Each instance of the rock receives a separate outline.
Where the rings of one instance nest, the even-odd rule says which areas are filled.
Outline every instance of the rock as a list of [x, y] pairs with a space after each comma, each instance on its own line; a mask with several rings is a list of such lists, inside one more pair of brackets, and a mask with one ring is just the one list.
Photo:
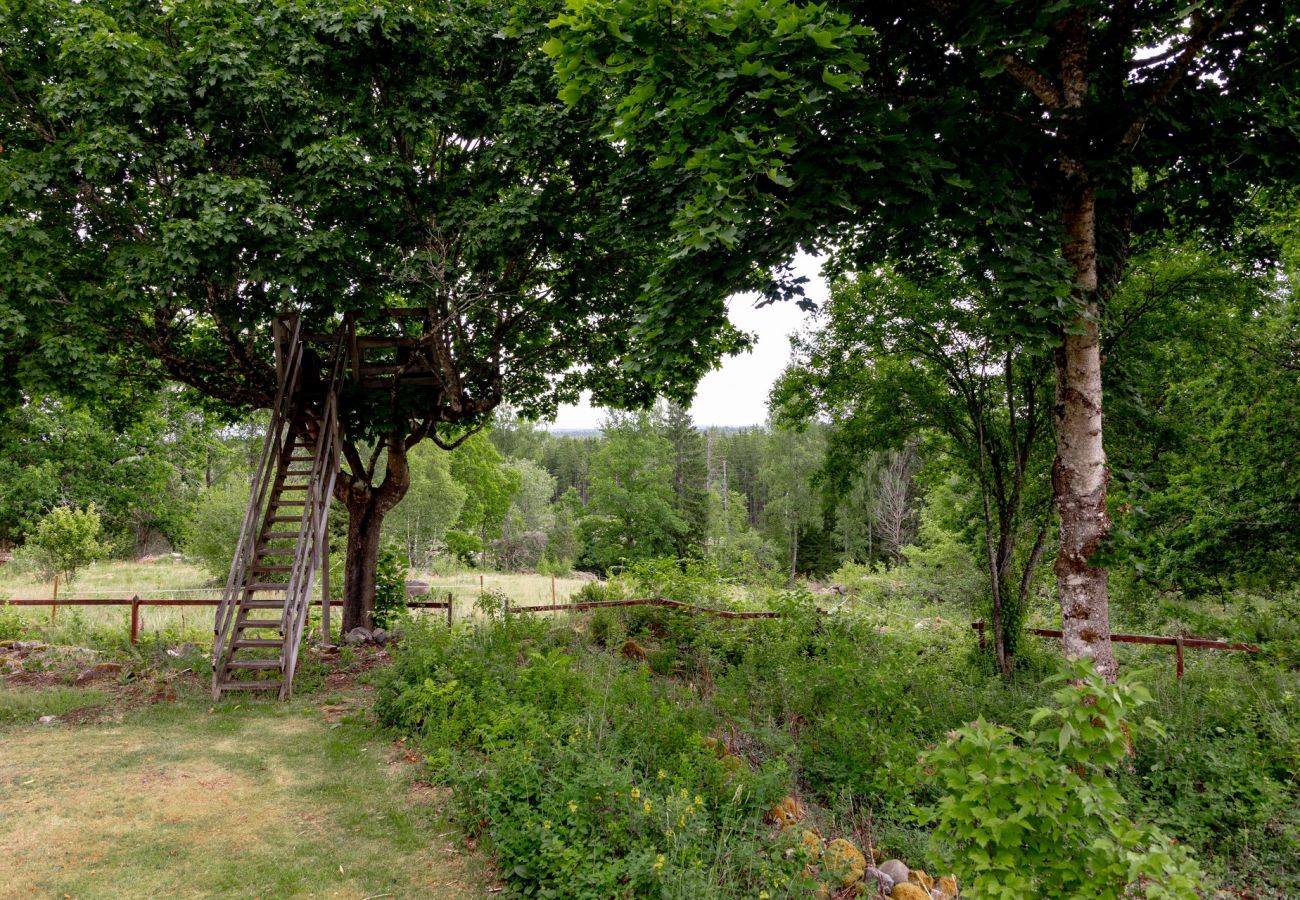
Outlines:
[[950, 875], [939, 879], [934, 888], [940, 895], [948, 900], [952, 900], [958, 896], [958, 890], [955, 875]]
[[57, 721], [57, 716], [51, 715], [41, 716], [38, 720], [39, 724], [51, 724]]
[[388, 643], [391, 639], [389, 632], [382, 628], [376, 628], [371, 633], [371, 640], [377, 645], [382, 646]]
[[87, 684], [104, 677], [118, 675], [122, 670], [122, 665], [118, 663], [107, 662], [97, 664], [78, 673], [74, 680], [74, 685], [80, 686]]
[[798, 822], [805, 818], [806, 811], [802, 803], [794, 797], [787, 796], [772, 808], [768, 814], [769, 821], [783, 828]]
[[918, 885], [908, 882], [903, 882], [895, 884], [889, 896], [893, 900], [932, 900], [928, 892]]
[[371, 639], [371, 634], [370, 630], [364, 627], [358, 626], [347, 633], [344, 638], [345, 643], [355, 646], [365, 643]]
[[864, 886], [867, 882], [874, 882], [876, 888], [878, 893], [886, 896], [892, 891], [894, 884], [893, 879], [887, 874], [874, 867], [870, 866], [865, 869], [863, 882]]
[[859, 849], [850, 841], [840, 838], [827, 845], [822, 860], [823, 872], [838, 883], [841, 887], [850, 885], [860, 880], [865, 873], [867, 865], [865, 858]]
[[909, 874], [909, 882], [921, 886], [928, 894], [934, 886], [934, 879], [923, 870], [912, 870]]
[[407, 596], [424, 596], [430, 594], [430, 583], [420, 580], [407, 580], [405, 583], [405, 592]]
[[878, 866], [879, 870], [890, 877], [895, 886], [908, 881], [910, 872], [905, 863], [897, 859], [891, 859], [882, 863]]
[[628, 659], [647, 660], [647, 654], [645, 650], [639, 643], [632, 639], [628, 639], [621, 648], [621, 654]]
[[810, 859], [815, 860], [819, 859], [823, 853], [824, 842], [820, 835], [813, 829], [804, 829], [800, 836], [800, 844], [807, 854]]

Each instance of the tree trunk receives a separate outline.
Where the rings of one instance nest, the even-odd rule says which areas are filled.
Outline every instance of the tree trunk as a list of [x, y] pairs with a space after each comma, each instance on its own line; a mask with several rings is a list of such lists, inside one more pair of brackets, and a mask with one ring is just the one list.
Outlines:
[[375, 607], [377, 562], [384, 512], [379, 511], [373, 495], [364, 502], [348, 506], [348, 526], [343, 593], [342, 630], [344, 634], [357, 627], [373, 628], [373, 616]]
[[395, 432], [385, 439], [387, 451], [383, 481], [377, 486], [373, 486], [374, 470], [362, 471], [355, 448], [345, 445], [344, 454], [353, 470], [342, 475], [336, 483], [335, 493], [348, 510], [348, 534], [342, 597], [342, 634], [358, 627], [372, 628], [375, 605], [377, 565], [383, 521], [387, 513], [403, 498], [409, 487], [410, 481], [404, 436]]
[[1055, 565], [1062, 616], [1063, 650], [1067, 658], [1089, 657], [1108, 680], [1116, 678], [1118, 666], [1112, 650], [1108, 614], [1108, 572], [1091, 561], [1109, 532], [1110, 522], [1106, 509], [1108, 473], [1102, 437], [1102, 394], [1095, 207], [1095, 194], [1086, 181], [1082, 166], [1067, 159], [1062, 164], [1072, 186], [1062, 215], [1068, 236], [1063, 255], [1071, 265], [1080, 312], [1068, 328], [1056, 353], [1056, 403], [1054, 413], [1057, 451], [1053, 466], [1053, 484], [1060, 521], [1060, 542]]

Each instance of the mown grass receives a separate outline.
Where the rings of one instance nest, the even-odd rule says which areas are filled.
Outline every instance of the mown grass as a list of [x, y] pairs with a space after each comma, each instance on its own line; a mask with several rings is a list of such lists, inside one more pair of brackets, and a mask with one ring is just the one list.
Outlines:
[[[454, 843], [455, 835], [443, 822], [441, 797], [412, 781], [418, 768], [367, 718], [368, 696], [355, 690], [318, 692], [285, 704], [236, 696], [213, 706], [199, 681], [182, 690], [180, 700], [137, 708], [108, 723], [83, 726], [15, 724], [11, 718], [0, 736], [0, 844], [6, 848], [0, 871], [0, 899], [37, 896], [104, 897], [462, 897], [484, 893], [484, 864]], [[38, 710], [50, 715], [78, 705], [113, 703], [97, 690], [0, 688], [0, 709], [24, 717]]]

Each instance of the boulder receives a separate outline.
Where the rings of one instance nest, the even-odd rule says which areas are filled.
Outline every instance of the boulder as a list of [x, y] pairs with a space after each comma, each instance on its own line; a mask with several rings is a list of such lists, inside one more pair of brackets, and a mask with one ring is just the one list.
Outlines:
[[823, 853], [824, 843], [822, 838], [815, 830], [809, 829], [804, 829], [800, 836], [800, 844], [810, 859], [815, 860], [819, 859]]
[[909, 881], [923, 888], [928, 894], [934, 886], [934, 879], [923, 870], [912, 870], [909, 874]]
[[390, 642], [391, 636], [389, 632], [382, 628], [376, 628], [371, 633], [371, 640], [379, 646], [383, 646]]
[[623, 645], [621, 651], [622, 655], [628, 659], [647, 660], [647, 654], [644, 648], [635, 640], [629, 639]]
[[955, 875], [949, 875], [939, 879], [934, 888], [940, 895], [948, 900], [952, 900], [958, 896], [958, 890]]
[[873, 866], [868, 866], [865, 871], [862, 885], [874, 884], [877, 893], [887, 896], [891, 892], [894, 885], [893, 879], [888, 875]]
[[841, 886], [848, 886], [860, 880], [865, 873], [867, 865], [865, 858], [859, 849], [850, 841], [840, 838], [827, 845], [822, 858], [822, 872]]
[[895, 884], [889, 896], [893, 900], [932, 900], [928, 892], [918, 885], [908, 882], [903, 882]]
[[370, 630], [364, 627], [358, 626], [347, 633], [344, 638], [345, 643], [355, 646], [363, 644], [372, 639]]
[[797, 799], [791, 796], [787, 796], [769, 810], [768, 817], [769, 821], [783, 828], [801, 821], [806, 815], [806, 811], [802, 803]]
[[122, 670], [122, 664], [113, 662], [106, 662], [97, 664], [78, 673], [74, 679], [74, 685], [81, 686], [92, 682], [101, 678], [118, 675]]
[[51, 724], [57, 722], [57, 716], [53, 715], [47, 715], [41, 716], [38, 720], [39, 724]]
[[430, 594], [430, 583], [420, 580], [407, 580], [405, 583], [405, 592], [407, 596], [424, 596]]
[[894, 884], [897, 885], [908, 881], [910, 872], [905, 863], [898, 859], [891, 859], [882, 863], [878, 866], [879, 870], [890, 877]]

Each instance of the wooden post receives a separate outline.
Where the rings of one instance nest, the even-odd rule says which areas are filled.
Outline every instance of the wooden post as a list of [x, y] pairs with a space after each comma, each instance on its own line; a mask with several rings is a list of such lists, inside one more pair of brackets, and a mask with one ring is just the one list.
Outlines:
[[1176, 657], [1176, 676], [1178, 680], [1182, 680], [1184, 673], [1184, 650], [1183, 637], [1180, 635], [1175, 637]]
[[[319, 563], [321, 568], [322, 636], [322, 645], [327, 646], [332, 643], [331, 633], [330, 612], [329, 568], [328, 553], [318, 547], [318, 559], [324, 559]], [[327, 539], [324, 546], [328, 547]]]
[[556, 578], [553, 574], [551, 577], [551, 601], [552, 605], [557, 605], [556, 594]]
[[481, 594], [485, 590], [484, 580], [484, 576], [480, 573], [480, 588]]
[[452, 628], [453, 624], [453, 612], [454, 596], [452, 591], [449, 591], [447, 597], [447, 609], [446, 614], [448, 629]]
[[57, 605], [59, 581], [59, 575], [56, 573], [54, 577], [53, 592], [53, 602], [51, 606], [50, 625], [55, 624], [58, 605]]
[[140, 599], [138, 595], [132, 597], [131, 606], [130, 643], [135, 645], [138, 641], [140, 626]]

